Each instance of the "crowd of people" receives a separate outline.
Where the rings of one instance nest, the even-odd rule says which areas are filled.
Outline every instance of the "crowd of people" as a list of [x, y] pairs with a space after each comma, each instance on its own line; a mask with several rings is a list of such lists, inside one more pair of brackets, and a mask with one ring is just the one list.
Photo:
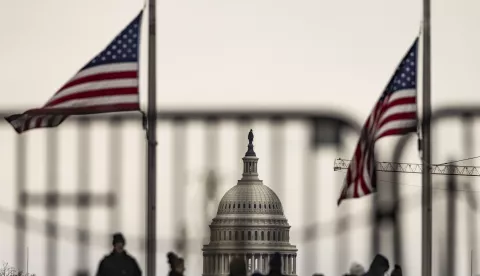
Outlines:
[[[112, 252], [103, 258], [99, 265], [96, 276], [142, 276], [142, 272], [136, 260], [125, 251], [125, 247], [126, 241], [124, 237], [120, 232], [113, 235], [112, 244], [113, 248]], [[384, 276], [390, 269], [390, 265], [387, 258], [377, 253], [371, 264], [367, 272], [361, 265], [354, 263], [351, 267], [349, 272], [343, 276]], [[167, 259], [170, 269], [168, 276], [183, 276], [185, 271], [185, 264], [184, 259], [172, 252], [167, 253]], [[259, 272], [254, 272], [251, 276], [283, 276], [281, 269], [282, 265], [281, 255], [277, 253], [270, 259], [269, 266], [270, 269], [267, 275], [263, 275]], [[229, 276], [248, 276], [247, 264], [243, 258], [234, 258], [231, 262]], [[393, 270], [389, 276], [403, 276], [402, 270], [399, 265], [395, 265]]]

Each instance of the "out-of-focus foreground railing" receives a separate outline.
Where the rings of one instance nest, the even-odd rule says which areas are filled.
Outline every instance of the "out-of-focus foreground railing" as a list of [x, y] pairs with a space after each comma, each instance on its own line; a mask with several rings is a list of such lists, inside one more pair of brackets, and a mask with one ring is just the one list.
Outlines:
[[[27, 183], [31, 176], [28, 159], [32, 157], [28, 140], [33, 138], [27, 133], [13, 138], [15, 169], [15, 200], [14, 214], [16, 267], [25, 268], [26, 234], [32, 232], [39, 232], [46, 236], [45, 253], [46, 269], [43, 275], [58, 276], [58, 263], [61, 257], [57, 244], [61, 238], [75, 240], [77, 251], [75, 263], [72, 267], [85, 270], [91, 266], [88, 248], [94, 243], [109, 243], [107, 234], [98, 235], [90, 230], [92, 223], [90, 219], [92, 208], [105, 208], [108, 212], [108, 234], [121, 229], [124, 220], [122, 211], [129, 207], [124, 192], [126, 183], [122, 178], [123, 162], [126, 157], [126, 147], [135, 147], [140, 151], [138, 160], [131, 160], [140, 164], [144, 153], [144, 140], [138, 138], [136, 145], [125, 144], [122, 129], [127, 124], [141, 126], [141, 116], [137, 114], [125, 114], [88, 117], [70, 117], [67, 124], [76, 128], [77, 138], [71, 149], [77, 152], [76, 171], [79, 177], [71, 182], [79, 183], [76, 191], [66, 193], [60, 191], [59, 174], [59, 148], [60, 140], [57, 130], [46, 131], [45, 147], [46, 185], [44, 190], [29, 190]], [[160, 171], [164, 172], [163, 163], [170, 169], [172, 206], [170, 212], [184, 214], [189, 202], [184, 198], [186, 186], [185, 165], [190, 157], [187, 142], [189, 135], [188, 126], [193, 123], [201, 125], [204, 137], [198, 140], [195, 147], [201, 148], [205, 159], [205, 165], [208, 176], [205, 185], [205, 226], [210, 223], [207, 205], [217, 201], [219, 158], [224, 152], [218, 148], [222, 138], [221, 129], [228, 123], [237, 134], [236, 145], [230, 149], [238, 162], [246, 149], [246, 135], [254, 123], [262, 122], [269, 130], [269, 156], [261, 156], [262, 161], [270, 163], [269, 184], [280, 195], [286, 196], [285, 187], [289, 185], [303, 185], [302, 215], [305, 222], [323, 211], [311, 206], [315, 200], [317, 186], [332, 184], [316, 182], [314, 155], [318, 148], [324, 147], [333, 148], [339, 155], [346, 142], [344, 138], [346, 132], [359, 134], [362, 120], [354, 119], [344, 114], [318, 111], [267, 110], [191, 111], [164, 110], [158, 114], [159, 124], [158, 139], [162, 141], [164, 128], [168, 128], [172, 134], [170, 151], [174, 154], [165, 157], [159, 145], [158, 154]], [[390, 185], [388, 189], [381, 189], [372, 209], [373, 224], [371, 252], [364, 252], [370, 255], [386, 247], [393, 251], [393, 262], [402, 263], [403, 250], [402, 241], [409, 238], [403, 236], [398, 214], [403, 207], [398, 185]], [[308, 136], [302, 172], [303, 178], [297, 183], [286, 183], [285, 176], [287, 170], [285, 150], [288, 146], [285, 133], [289, 130], [291, 122], [299, 123], [305, 130]], [[94, 176], [88, 164], [100, 153], [91, 150], [96, 141], [91, 139], [92, 125], [102, 123], [107, 147], [103, 154], [107, 154], [106, 185], [108, 189], [102, 192], [92, 192], [91, 180]], [[473, 120], [480, 115], [480, 107], [461, 107], [438, 110], [433, 117], [433, 129], [445, 120], [454, 118], [462, 120], [465, 152], [472, 152], [474, 139]], [[348, 228], [352, 217], [347, 215], [336, 219], [336, 226], [303, 223], [304, 227], [298, 230], [305, 242], [317, 239], [323, 230], [335, 236]], [[176, 221], [173, 226], [176, 240], [159, 246], [172, 246], [172, 250], [185, 254], [190, 250], [196, 250], [199, 255], [201, 248], [192, 248], [186, 235], [187, 225]], [[455, 263], [455, 235], [465, 235], [458, 232], [454, 223], [447, 225], [448, 248], [444, 271], [449, 271], [453, 274]], [[73, 207], [77, 209], [77, 224], [82, 226], [76, 228], [60, 226], [57, 222], [59, 209]], [[321, 259], [324, 252], [309, 248], [308, 253], [300, 252], [297, 267], [307, 267]], [[447, 221], [451, 221], [455, 215], [455, 177], [448, 180], [449, 194]], [[400, 139], [394, 150], [393, 162], [401, 162], [407, 143], [417, 136], [411, 135]], [[469, 220], [471, 224], [469, 235], [472, 244], [476, 244], [476, 200], [467, 196], [473, 212]], [[340, 268], [352, 246], [346, 241], [340, 241], [336, 246], [336, 259]], [[45, 208], [47, 220], [27, 219], [29, 209]], [[144, 243], [143, 238], [130, 238], [129, 245], [143, 250]], [[393, 234], [389, 239], [381, 238], [381, 230], [384, 226], [393, 228]], [[135, 185], [144, 190], [144, 178], [140, 177]], [[392, 174], [392, 183], [400, 183], [399, 174]], [[134, 135], [146, 135], [137, 128]], [[141, 204], [139, 216], [143, 216], [143, 200]], [[6, 210], [0, 210], [0, 216], [8, 215]], [[325, 170], [333, 170], [333, 158], [330, 166]], [[10, 128], [3, 122], [2, 128]], [[158, 185], [167, 185], [159, 180]], [[331, 194], [335, 199], [339, 194]], [[167, 272], [159, 271], [159, 275]]]

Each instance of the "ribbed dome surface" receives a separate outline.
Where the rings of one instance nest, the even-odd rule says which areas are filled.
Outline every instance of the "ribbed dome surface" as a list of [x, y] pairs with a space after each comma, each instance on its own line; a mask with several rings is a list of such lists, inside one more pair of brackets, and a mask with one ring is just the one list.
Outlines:
[[228, 191], [227, 191], [220, 202], [217, 214], [245, 214], [250, 213], [283, 215], [283, 208], [280, 200], [273, 190], [262, 184], [238, 184]]

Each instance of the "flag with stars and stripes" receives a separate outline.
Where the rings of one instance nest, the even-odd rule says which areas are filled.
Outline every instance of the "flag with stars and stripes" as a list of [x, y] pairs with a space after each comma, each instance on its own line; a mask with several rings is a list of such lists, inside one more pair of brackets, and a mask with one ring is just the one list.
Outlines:
[[107, 47], [90, 61], [53, 95], [43, 107], [28, 110], [22, 114], [11, 115], [5, 118], [14, 128], [19, 133], [36, 128], [55, 127], [62, 123], [70, 115], [76, 115], [140, 110], [139, 105], [138, 77], [139, 59], [139, 41], [142, 12], [123, 29]]
[[338, 202], [338, 206], [343, 199], [358, 198], [373, 193], [376, 189], [374, 177], [375, 164], [374, 153], [375, 142], [383, 137], [395, 135], [401, 135], [417, 131], [417, 103], [416, 99], [417, 93], [417, 60], [418, 38], [417, 38], [401, 62], [364, 125], [352, 159], [348, 168], [343, 188]]

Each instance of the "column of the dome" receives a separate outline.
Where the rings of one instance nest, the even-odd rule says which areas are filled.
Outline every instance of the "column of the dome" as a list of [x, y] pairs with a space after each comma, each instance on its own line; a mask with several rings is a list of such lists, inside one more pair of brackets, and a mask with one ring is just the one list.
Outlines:
[[203, 264], [202, 271], [203, 269], [203, 274], [206, 274], [206, 268], [205, 255], [203, 255]]
[[209, 268], [209, 255], [206, 255], [205, 258], [206, 266], [205, 270], [205, 274], [209, 274], [210, 273]]
[[206, 255], [205, 258], [206, 266], [205, 270], [205, 274], [210, 274], [210, 270], [209, 259], [209, 255]]
[[248, 273], [248, 263], [247, 254], [243, 254], [243, 256], [245, 263], [247, 271]]
[[208, 255], [205, 255], [205, 266], [203, 270], [205, 270], [205, 274], [209, 274], [210, 272], [208, 269]]
[[252, 274], [255, 270], [256, 269], [255, 264], [256, 257], [255, 254], [251, 254], [251, 272]]
[[294, 255], [293, 258], [293, 273], [296, 274], [296, 255]]
[[255, 258], [254, 254], [250, 254], [250, 273], [253, 273], [255, 268]]
[[216, 255], [212, 254], [211, 259], [211, 274], [215, 274], [215, 256]]
[[216, 260], [216, 256], [214, 253], [212, 256], [212, 275], [213, 273], [214, 275], [217, 270], [217, 266], [215, 262]]
[[228, 274], [229, 270], [229, 259], [228, 254], [224, 254], [224, 273], [227, 274]]
[[218, 258], [219, 260], [219, 273], [217, 274], [223, 274], [223, 254], [219, 254]]
[[229, 268], [230, 266], [230, 258], [227, 256], [230, 254], [225, 254], [225, 274], [229, 274], [227, 273], [231, 270]]
[[210, 275], [214, 274], [214, 257], [215, 256], [211, 255], [209, 257], [209, 273]]
[[231, 254], [227, 254], [227, 273], [231, 272], [230, 271], [230, 265], [231, 261], [232, 257], [231, 259]]
[[266, 255], [264, 252], [263, 257], [264, 261], [264, 265], [263, 269], [264, 273], [265, 273], [269, 272], [267, 270], [268, 262], [267, 257], [268, 259], [268, 252]]
[[292, 274], [292, 256], [293, 255], [289, 254], [288, 259], [288, 274]]
[[229, 270], [228, 269], [228, 254], [223, 254], [224, 258], [224, 274], [228, 274]]
[[215, 254], [212, 254], [211, 259], [211, 274], [215, 274], [216, 269], [214, 268], [216, 267], [215, 264]]
[[219, 254], [219, 274], [223, 274], [223, 254]]
[[259, 271], [262, 273], [264, 273], [263, 268], [263, 253], [260, 253], [259, 256]]
[[293, 255], [290, 255], [290, 274], [294, 274], [293, 271]]
[[268, 254], [267, 257], [267, 262], [269, 266], [270, 264], [270, 254]]
[[288, 267], [289, 271], [289, 274], [292, 274], [292, 255], [289, 255], [288, 261], [289, 269]]
[[213, 258], [210, 254], [209, 259], [209, 265], [208, 263], [209, 268], [208, 271], [209, 269], [209, 274], [213, 274]]
[[288, 274], [290, 274], [291, 276], [292, 272], [292, 257], [290, 253], [288, 256]]
[[289, 274], [290, 276], [291, 272], [291, 262], [290, 255], [291, 254], [287, 255], [287, 274]]
[[285, 262], [284, 266], [285, 272], [283, 273], [287, 274], [291, 274], [288, 272], [288, 254], [284, 254], [286, 255], [284, 256]]
[[265, 260], [266, 258], [265, 253], [262, 253], [262, 273], [266, 273], [265, 268], [265, 262], [266, 264]]
[[289, 275], [292, 274], [291, 271], [291, 256], [290, 253], [287, 257], [287, 271]]

